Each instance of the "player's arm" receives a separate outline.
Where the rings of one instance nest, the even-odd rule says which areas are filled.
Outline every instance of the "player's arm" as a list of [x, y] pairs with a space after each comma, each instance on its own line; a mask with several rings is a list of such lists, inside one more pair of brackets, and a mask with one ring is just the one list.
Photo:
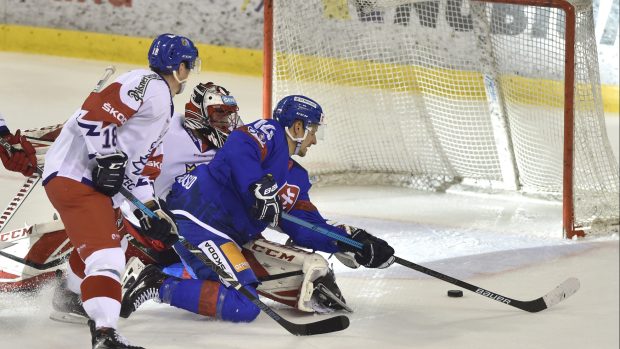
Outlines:
[[363, 249], [361, 250], [351, 247], [350, 245], [341, 243], [325, 235], [317, 233], [310, 229], [303, 227], [291, 222], [282, 220], [279, 226], [286, 234], [290, 236], [295, 244], [304, 247], [329, 253], [336, 253], [336, 256], [346, 265], [352, 268], [356, 268], [362, 265], [368, 268], [386, 268], [394, 262], [394, 249], [385, 241], [369, 233], [363, 229], [342, 224], [331, 225], [322, 217], [314, 205], [308, 200], [302, 200], [300, 199], [289, 213], [290, 214], [306, 221], [334, 232], [351, 238], [363, 244]]
[[287, 184], [279, 194], [290, 214], [311, 223], [351, 238], [363, 244], [363, 250], [358, 250], [322, 234], [318, 234], [312, 230], [287, 221], [280, 222], [280, 228], [293, 239], [294, 243], [301, 246], [329, 253], [336, 253], [340, 260], [349, 267], [356, 268], [360, 265], [371, 268], [385, 268], [394, 262], [394, 250], [387, 242], [374, 236], [362, 229], [350, 226], [335, 224], [337, 230], [323, 218], [316, 207], [311, 201], [308, 193], [311, 187], [308, 176], [307, 171], [297, 164], [291, 164]]
[[0, 159], [7, 170], [21, 173], [26, 176], [31, 176], [36, 170], [37, 165], [36, 152], [33, 146], [19, 130], [14, 134], [11, 133], [2, 115], [0, 115], [0, 142], [2, 143], [0, 147]]
[[[286, 183], [281, 189], [278, 194], [284, 210], [290, 214], [296, 217], [320, 226], [334, 230], [332, 226], [327, 223], [309, 197], [309, 191], [311, 187], [308, 172], [294, 160], [290, 159], [287, 166], [288, 174]], [[336, 241], [325, 235], [315, 233], [311, 230], [283, 219], [278, 226], [288, 235], [289, 235], [296, 245], [329, 253], [341, 252]], [[346, 232], [342, 229], [335, 230], [345, 236]]]
[[[250, 213], [257, 219], [266, 222], [271, 226], [277, 226], [282, 208], [277, 196], [278, 189], [285, 179], [288, 153], [279, 152], [269, 153], [274, 151], [274, 136], [269, 127], [252, 127], [261, 124], [258, 123], [242, 127], [231, 133], [227, 140], [227, 146], [220, 151], [230, 151], [233, 155], [226, 158], [233, 159], [229, 164], [232, 170], [232, 177], [239, 193], [249, 193], [254, 199], [254, 204]], [[271, 161], [283, 163], [282, 170], [274, 173], [264, 173], [261, 166], [262, 162], [269, 157], [283, 157]]]
[[123, 96], [121, 90], [125, 89], [122, 84], [115, 82], [108, 86], [100, 92], [92, 92], [87, 98], [82, 106], [82, 109], [77, 119], [78, 125], [86, 143], [90, 157], [94, 157], [111, 154], [119, 153], [117, 141], [117, 128], [121, 127], [135, 114], [142, 104], [142, 102], [138, 102]]
[[231, 133], [227, 140], [227, 147], [221, 149], [220, 152], [230, 152], [231, 156], [224, 157], [229, 160], [228, 164], [231, 169], [232, 178], [237, 190], [241, 193], [246, 192], [250, 186], [260, 179], [263, 175], [261, 165], [261, 150], [253, 140], [243, 131], [239, 130]]
[[168, 210], [165, 201], [155, 196], [153, 182], [159, 176], [164, 154], [163, 141], [153, 151], [148, 158], [146, 163], [140, 175], [135, 179], [137, 183], [143, 185], [136, 185], [131, 192], [139, 199], [152, 211], [160, 218], [152, 219], [137, 208], [134, 210], [134, 214], [138, 220], [140, 225], [140, 231], [152, 247], [159, 251], [169, 248], [178, 240], [178, 229], [172, 213]]
[[122, 85], [116, 81], [99, 92], [92, 92], [85, 101], [76, 119], [78, 125], [88, 150], [89, 158], [96, 162], [92, 175], [93, 184], [97, 190], [106, 195], [113, 196], [118, 193], [123, 183], [127, 161], [127, 155], [118, 149], [117, 138], [117, 128], [122, 126], [129, 118], [135, 114], [141, 104], [122, 97], [121, 91]]
[[[336, 253], [341, 251], [336, 241], [325, 235], [318, 234], [312, 230], [286, 220], [281, 220], [278, 227], [291, 238], [295, 245], [311, 249], [328, 253]], [[299, 198], [293, 207], [288, 213], [303, 220], [322, 227], [327, 228], [344, 236], [347, 236], [344, 229], [336, 229], [327, 223], [313, 204], [308, 200]]]

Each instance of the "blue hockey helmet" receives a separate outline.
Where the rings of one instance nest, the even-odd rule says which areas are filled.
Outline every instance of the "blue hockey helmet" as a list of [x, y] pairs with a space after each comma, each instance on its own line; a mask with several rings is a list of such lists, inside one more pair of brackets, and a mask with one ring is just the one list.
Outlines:
[[193, 42], [189, 39], [183, 36], [166, 33], [158, 36], [151, 45], [148, 55], [149, 65], [152, 69], [165, 74], [169, 74], [174, 71], [178, 71], [179, 67], [182, 62], [187, 62], [189, 70], [200, 70], [200, 60], [198, 57], [198, 51]]
[[321, 106], [313, 100], [307, 97], [300, 95], [291, 95], [283, 98], [279, 101], [273, 112], [273, 119], [277, 121], [282, 126], [286, 128], [290, 127], [296, 120], [301, 120], [305, 129], [307, 129], [312, 125], [322, 125], [324, 116]]

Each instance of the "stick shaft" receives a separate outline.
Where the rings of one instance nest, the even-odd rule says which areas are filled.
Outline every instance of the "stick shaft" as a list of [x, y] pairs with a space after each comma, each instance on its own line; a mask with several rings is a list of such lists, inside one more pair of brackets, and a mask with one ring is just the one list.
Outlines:
[[[488, 298], [529, 312], [537, 312], [543, 310], [565, 298], [575, 293], [579, 287], [578, 280], [574, 279], [569, 279], [545, 296], [531, 301], [519, 301], [482, 288], [414, 263], [395, 256], [395, 262], [409, 268], [461, 287]], [[331, 231], [321, 226], [316, 225], [283, 212], [281, 217], [284, 219], [315, 231], [357, 248], [361, 249], [363, 245], [359, 242]], [[556, 299], [561, 298], [552, 304], [547, 304], [544, 298], [556, 293], [562, 295], [562, 297], [555, 297]]]

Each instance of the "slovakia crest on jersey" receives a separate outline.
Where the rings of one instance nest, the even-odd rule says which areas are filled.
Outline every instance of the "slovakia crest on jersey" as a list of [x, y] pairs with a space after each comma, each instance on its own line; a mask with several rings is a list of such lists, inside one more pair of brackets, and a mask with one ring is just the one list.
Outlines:
[[299, 197], [300, 189], [298, 186], [285, 183], [285, 185], [279, 190], [278, 194], [279, 198], [284, 210], [287, 212], [291, 210], [297, 201]]

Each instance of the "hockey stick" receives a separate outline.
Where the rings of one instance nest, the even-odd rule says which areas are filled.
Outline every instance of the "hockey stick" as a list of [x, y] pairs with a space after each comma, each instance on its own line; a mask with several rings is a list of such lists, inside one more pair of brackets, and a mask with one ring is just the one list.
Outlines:
[[41, 178], [40, 172], [37, 172], [26, 179], [26, 180], [15, 196], [11, 200], [5, 209], [0, 216], [0, 232], [6, 226], [17, 210], [29, 195], [35, 187]]
[[[27, 179], [17, 193], [10, 202], [7, 207], [0, 216], [0, 231], [3, 230], [15, 213], [32, 191], [40, 180], [44, 169], [40, 166], [37, 166], [36, 172]], [[105, 70], [104, 74], [97, 83], [93, 91], [96, 92], [100, 90], [109, 78], [117, 69], [113, 66], [107, 66]], [[17, 149], [12, 146], [4, 139], [0, 137], [0, 145], [10, 154], [17, 150]], [[31, 137], [26, 137], [30, 140], [39, 140], [39, 139]], [[42, 139], [39, 141], [47, 141]]]
[[[223, 269], [218, 265], [212, 261], [198, 248], [186, 240], [180, 235], [179, 240], [173, 247], [176, 251], [182, 247], [186, 249], [191, 253], [198, 258], [207, 266], [217, 273], [220, 278], [232, 286], [275, 321], [292, 334], [299, 336], [322, 334], [344, 330], [349, 326], [349, 321], [348, 317], [341, 315], [318, 321], [304, 324], [293, 323], [283, 318], [267, 305], [261, 301], [258, 297], [232, 277]], [[130, 192], [122, 186], [119, 192], [137, 207], [145, 214], [151, 218], [156, 219], [160, 219], [157, 215], [147, 207]]]
[[64, 257], [45, 263], [41, 263], [30, 261], [25, 259], [8, 253], [0, 250], [0, 256], [7, 258], [24, 265], [38, 270], [46, 270], [53, 267], [61, 265], [67, 261], [69, 257], [69, 252]]
[[[519, 301], [487, 290], [422, 266], [395, 256], [395, 262], [399, 264], [461, 287], [488, 298], [532, 313], [539, 312], [553, 306], [577, 292], [580, 287], [580, 283], [578, 279], [574, 278], [569, 278], [542, 297], [529, 301]], [[282, 218], [291, 222], [310, 229], [359, 249], [362, 249], [363, 244], [350, 238], [338, 234], [320, 226], [315, 225], [284, 212]]]

